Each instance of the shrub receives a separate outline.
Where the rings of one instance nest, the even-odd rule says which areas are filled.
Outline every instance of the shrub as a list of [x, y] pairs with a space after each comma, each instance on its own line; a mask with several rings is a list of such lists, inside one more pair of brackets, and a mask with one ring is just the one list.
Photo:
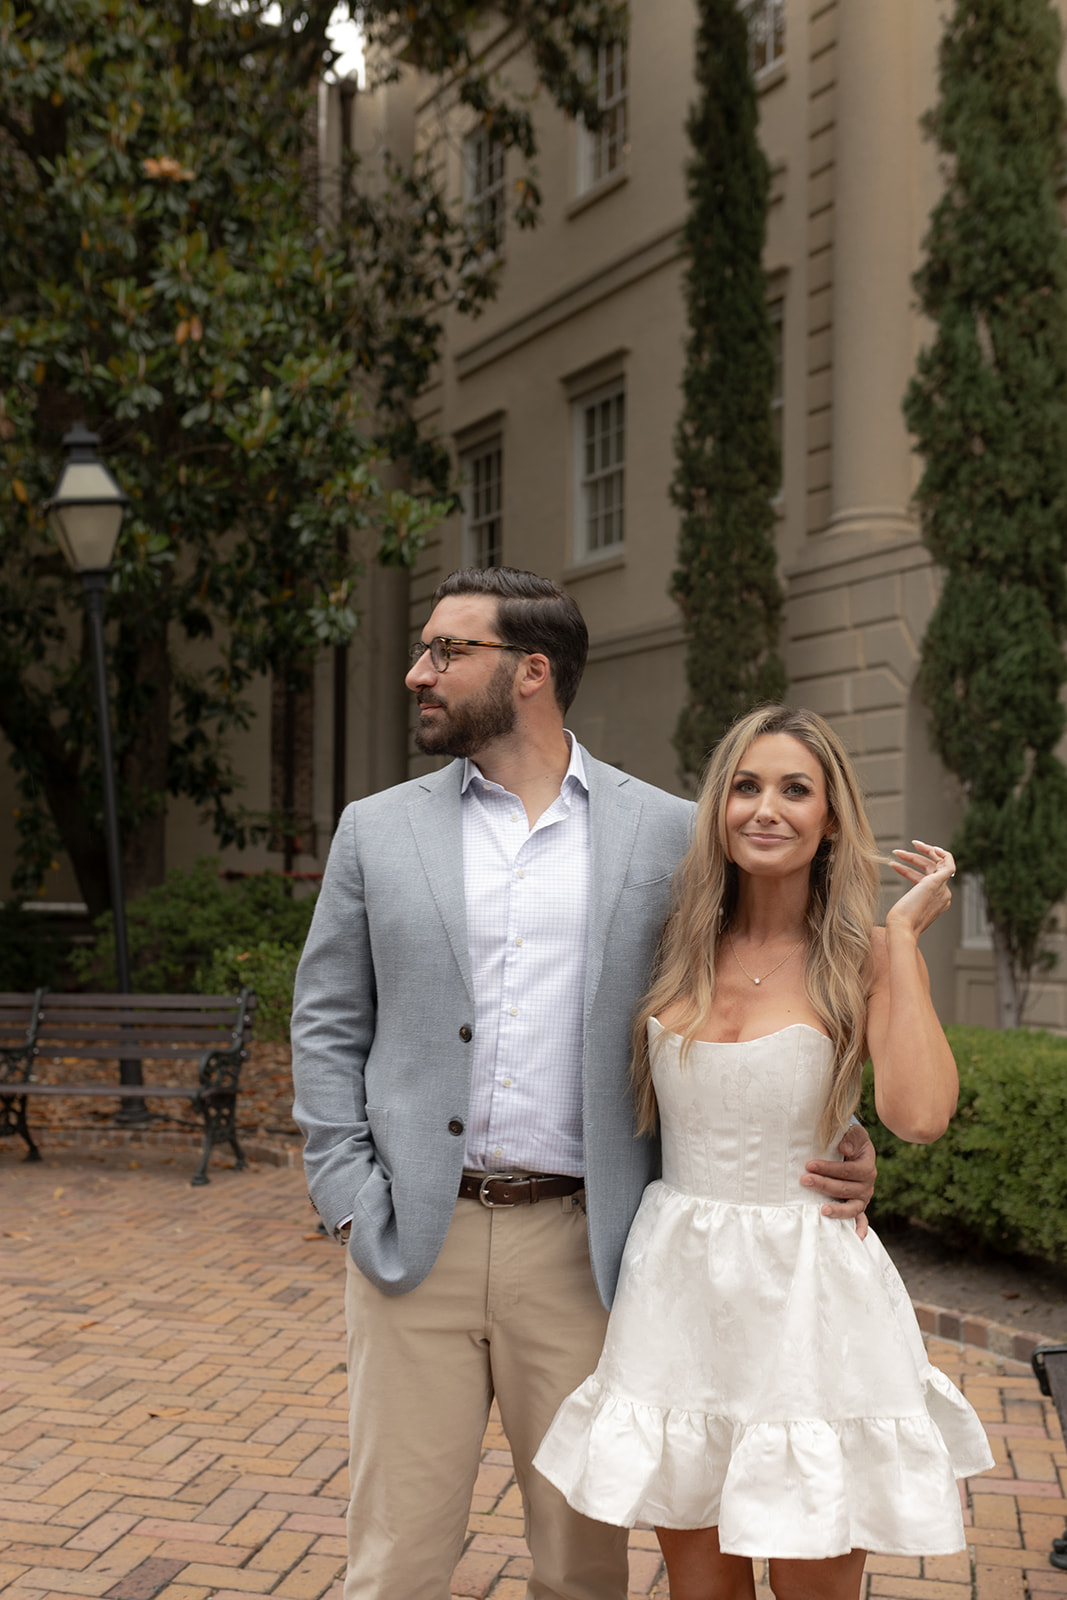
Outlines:
[[[234, 945], [246, 950], [255, 940], [302, 947], [314, 908], [315, 897], [292, 898], [287, 881], [280, 874], [266, 873], [228, 882], [220, 878], [218, 858], [204, 857], [189, 870], [173, 869], [162, 883], [127, 906], [128, 936], [132, 985], [137, 992], [186, 992], [194, 989], [196, 970], [208, 964], [216, 951]], [[95, 921], [98, 938], [92, 949], [79, 952], [73, 963], [77, 979], [85, 987], [113, 988], [116, 981], [112, 919], [109, 911]]]
[[946, 1030], [960, 1073], [960, 1097], [956, 1115], [942, 1139], [927, 1147], [899, 1141], [877, 1122], [869, 1066], [859, 1115], [869, 1129], [880, 1159], [874, 1210], [877, 1217], [916, 1218], [945, 1235], [1003, 1251], [1018, 1251], [1059, 1264], [1067, 1263], [1067, 1189], [1063, 1143], [1067, 1120], [1067, 1039], [1036, 1031], [953, 1027]]
[[209, 994], [237, 993], [246, 984], [256, 991], [255, 1035], [257, 1039], [288, 1041], [296, 969], [301, 949], [293, 944], [262, 940], [250, 945], [231, 944], [215, 951], [210, 961], [196, 970], [195, 985], [198, 992]]
[[0, 992], [27, 992], [42, 986], [54, 987], [70, 954], [69, 942], [55, 933], [41, 914], [24, 910], [18, 901], [0, 902]]

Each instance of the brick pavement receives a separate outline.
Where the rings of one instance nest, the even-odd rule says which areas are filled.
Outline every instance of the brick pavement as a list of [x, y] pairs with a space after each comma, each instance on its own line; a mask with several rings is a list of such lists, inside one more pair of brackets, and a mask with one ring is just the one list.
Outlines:
[[[10, 1145], [0, 1146], [0, 1592], [16, 1600], [77, 1596], [117, 1600], [236, 1600], [267, 1594], [297, 1600], [338, 1597], [343, 1559], [345, 1424], [340, 1253], [316, 1234], [299, 1171], [265, 1167], [242, 1174], [216, 1169], [210, 1188], [188, 1187], [195, 1158], [187, 1151], [54, 1152], [44, 1164], [26, 1167]], [[866, 1600], [1067, 1600], [1067, 1577], [1047, 1565], [1049, 1543], [1067, 1522], [1067, 1462], [1057, 1425], [1025, 1365], [982, 1350], [932, 1338], [932, 1356], [966, 1391], [988, 1426], [998, 1463], [993, 1473], [970, 1483], [965, 1502], [971, 1548], [967, 1555], [925, 1561], [871, 1556], [867, 1564]], [[474, 1600], [522, 1600], [529, 1564], [507, 1446], [494, 1415], [486, 1439], [467, 1545], [453, 1581], [453, 1593]], [[630, 1541], [632, 1600], [668, 1600], [662, 1566], [652, 1530], [638, 1529]]]

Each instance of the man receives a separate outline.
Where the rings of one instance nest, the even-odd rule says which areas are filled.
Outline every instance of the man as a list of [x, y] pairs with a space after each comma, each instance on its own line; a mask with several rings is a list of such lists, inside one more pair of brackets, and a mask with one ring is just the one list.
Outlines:
[[[455, 572], [439, 587], [406, 681], [419, 703], [418, 748], [459, 758], [443, 770], [348, 806], [338, 827], [297, 980], [292, 1032], [297, 1119], [307, 1136], [305, 1162], [311, 1196], [327, 1227], [348, 1241], [346, 1304], [351, 1434], [348, 1600], [445, 1600], [463, 1539], [485, 1423], [495, 1393], [513, 1454], [533, 1563], [530, 1600], [625, 1600], [626, 1532], [580, 1518], [529, 1463], [558, 1404], [596, 1365], [628, 1226], [658, 1158], [653, 1141], [635, 1138], [626, 1080], [633, 1006], [644, 989], [690, 823], [691, 805], [592, 759], [563, 728], [584, 667], [588, 635], [577, 605], [557, 586], [532, 574], [498, 568]], [[854, 1163], [809, 1175], [807, 1182], [849, 1202], [834, 1214], [855, 1216], [872, 1190], [874, 1160], [862, 1130], [849, 1130]]]

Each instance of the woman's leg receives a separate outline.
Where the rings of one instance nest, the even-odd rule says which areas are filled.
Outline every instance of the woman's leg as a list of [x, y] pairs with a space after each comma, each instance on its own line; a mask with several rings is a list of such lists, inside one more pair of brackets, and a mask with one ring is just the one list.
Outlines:
[[867, 1551], [853, 1548], [847, 1555], [821, 1560], [771, 1560], [769, 1581], [776, 1600], [858, 1600]]
[[690, 1530], [674, 1530], [656, 1527], [656, 1533], [666, 1562], [671, 1600], [754, 1600], [755, 1591], [751, 1558], [724, 1554], [720, 1551], [717, 1528]]

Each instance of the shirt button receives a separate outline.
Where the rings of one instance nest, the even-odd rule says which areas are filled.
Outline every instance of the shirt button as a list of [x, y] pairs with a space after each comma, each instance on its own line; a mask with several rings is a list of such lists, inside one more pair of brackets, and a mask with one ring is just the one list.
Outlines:
[[503, 1087], [512, 1087], [512, 1080], [510, 1077], [503, 1079]]
[[500, 1158], [503, 1156], [503, 1152], [501, 1148], [496, 1148], [493, 1152], [494, 1158]]
[[464, 1125], [463, 1121], [457, 1118], [452, 1118], [447, 1125], [449, 1133], [454, 1136], [458, 1136], [464, 1132]]
[[469, 1025], [465, 1024], [459, 1028], [459, 1037], [464, 1042], [470, 1042], [473, 1036], [473, 1030]]
[[514, 822], [518, 821], [518, 815], [515, 811], [509, 814], [509, 821]]
[[514, 1017], [519, 1014], [517, 1007], [511, 1007], [509, 1014]]
[[526, 875], [524, 869], [519, 869], [516, 876], [520, 879], [524, 879]]
[[523, 945], [523, 940], [521, 936], [516, 938], [514, 942], [517, 947]]

